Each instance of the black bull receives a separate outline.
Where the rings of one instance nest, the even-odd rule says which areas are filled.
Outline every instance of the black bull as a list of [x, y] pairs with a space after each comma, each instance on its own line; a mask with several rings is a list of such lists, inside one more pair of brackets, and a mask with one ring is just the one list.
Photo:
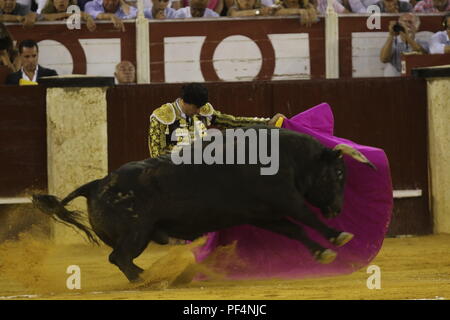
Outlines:
[[[345, 169], [342, 153], [350, 154], [360, 161], [372, 165], [363, 155], [348, 147], [328, 149], [312, 137], [287, 130], [254, 125], [243, 130], [265, 130], [271, 137], [275, 129], [279, 135], [279, 171], [273, 175], [261, 175], [261, 164], [174, 164], [169, 155], [128, 163], [103, 178], [89, 182], [74, 191], [61, 201], [50, 195], [33, 195], [33, 201], [36, 206], [59, 221], [71, 224], [85, 232], [90, 241], [97, 242], [89, 227], [81, 222], [79, 212], [66, 210], [65, 206], [76, 197], [83, 196], [87, 198], [89, 223], [94, 233], [113, 250], [108, 261], [118, 266], [130, 281], [136, 281], [143, 270], [134, 264], [133, 260], [141, 254], [150, 241], [167, 245], [169, 237], [188, 240], [193, 240], [209, 232], [240, 225], [247, 224], [271, 231], [302, 242], [310, 251], [316, 260], [323, 263], [330, 263], [337, 254], [311, 240], [299, 225], [290, 221], [291, 218], [316, 230], [334, 245], [341, 246], [350, 240], [354, 235], [327, 226], [306, 206], [305, 201], [320, 209], [326, 218], [338, 215], [342, 206], [345, 176]], [[226, 151], [226, 141], [223, 146]]]

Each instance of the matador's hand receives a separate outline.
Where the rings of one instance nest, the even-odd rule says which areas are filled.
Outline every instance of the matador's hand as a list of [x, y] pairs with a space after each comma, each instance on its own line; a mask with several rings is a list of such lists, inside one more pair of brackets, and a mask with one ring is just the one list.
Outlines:
[[282, 114], [278, 113], [277, 114], [272, 117], [272, 118], [268, 123], [268, 125], [270, 125], [274, 126], [277, 121], [280, 117], [285, 118], [287, 117]]

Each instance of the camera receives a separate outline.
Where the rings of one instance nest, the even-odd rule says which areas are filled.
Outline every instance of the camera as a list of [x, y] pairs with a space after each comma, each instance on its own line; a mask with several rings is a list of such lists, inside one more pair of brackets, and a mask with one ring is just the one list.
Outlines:
[[393, 31], [396, 33], [405, 32], [405, 28], [402, 26], [397, 22], [393, 27]]

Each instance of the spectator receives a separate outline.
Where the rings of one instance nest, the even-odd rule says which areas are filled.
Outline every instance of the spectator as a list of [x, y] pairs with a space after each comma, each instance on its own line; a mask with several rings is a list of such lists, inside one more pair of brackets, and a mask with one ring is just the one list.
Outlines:
[[182, 8], [176, 11], [175, 19], [176, 18], [202, 18], [219, 17], [219, 14], [212, 10], [207, 8], [208, 0], [190, 0], [190, 6]]
[[[67, 12], [68, 7], [72, 5], [77, 5], [76, 0], [48, 0], [45, 6], [42, 10], [39, 20], [51, 21], [62, 20], [67, 18], [73, 14]], [[83, 19], [86, 23], [86, 25], [89, 31], [93, 31], [97, 28], [95, 22], [91, 16], [84, 12], [80, 12], [81, 19]]]
[[[336, 13], [350, 13], [351, 11], [342, 4], [344, 3], [340, 0], [332, 0], [333, 8]], [[327, 0], [317, 0], [317, 4], [316, 6], [317, 10], [320, 14], [324, 15], [326, 14], [327, 6], [328, 5]]]
[[349, 5], [352, 12], [355, 13], [367, 13], [367, 9], [372, 5], [376, 5], [376, 3], [380, 0], [348, 0]]
[[[207, 8], [212, 10], [219, 14], [220, 15], [224, 7], [224, 0], [209, 0], [207, 6]], [[189, 0], [183, 0], [182, 4], [183, 4], [184, 7], [187, 7], [189, 4]]]
[[425, 13], [437, 13], [441, 12], [450, 11], [450, 1], [448, 0], [422, 0], [417, 3], [414, 8], [414, 12]]
[[[399, 76], [401, 72], [401, 54], [405, 52], [410, 52], [414, 51], [422, 53], [428, 53], [428, 44], [419, 40], [415, 41], [415, 35], [418, 30], [420, 25], [420, 21], [419, 17], [411, 13], [404, 13], [399, 17], [398, 21], [390, 21], [389, 28], [389, 36], [380, 53], [380, 58], [381, 62], [386, 63], [385, 76]], [[397, 39], [399, 35], [401, 39]]]
[[27, 6], [17, 3], [16, 0], [0, 0], [0, 22], [18, 22], [22, 23], [26, 27], [32, 27], [36, 21], [37, 17], [36, 13], [30, 12]]
[[282, 0], [280, 9], [276, 11], [275, 15], [301, 15], [301, 23], [305, 25], [310, 26], [314, 22], [318, 21], [316, 8], [311, 4], [310, 4], [308, 0]]
[[9, 74], [6, 80], [6, 84], [13, 85], [18, 85], [21, 79], [23, 79], [34, 82], [39, 82], [40, 78], [48, 76], [56, 76], [57, 72], [54, 70], [45, 68], [39, 65], [38, 64], [39, 51], [37, 43], [33, 40], [23, 40], [19, 45], [19, 53], [22, 65], [22, 67], [19, 71]]
[[144, 16], [149, 19], [170, 19], [175, 18], [176, 10], [172, 8], [168, 7], [169, 1], [170, 0], [152, 0], [152, 7], [150, 8], [146, 8], [144, 11]]
[[266, 7], [261, 4], [260, 0], [235, 0], [235, 4], [229, 8], [228, 12], [228, 16], [235, 17], [261, 16], [267, 16], [274, 15], [279, 8], [280, 7]]
[[129, 61], [123, 61], [116, 65], [115, 72], [115, 74], [114, 74], [118, 84], [131, 84], [136, 83], [136, 71], [134, 65]]
[[380, 9], [381, 13], [400, 13], [411, 12], [413, 8], [412, 7], [412, 6], [409, 2], [396, 0], [382, 0], [376, 3], [376, 4]]
[[[180, 9], [182, 6], [182, 1], [180, 0], [169, 0], [168, 6], [166, 7], [172, 8], [176, 10]], [[150, 1], [152, 0], [144, 0], [144, 8], [148, 8], [151, 9], [153, 5], [154, 4]]]
[[445, 54], [443, 53], [449, 54], [450, 52], [450, 14], [448, 14], [443, 18], [443, 23], [444, 31], [440, 31], [434, 34], [431, 38], [429, 43], [430, 47], [430, 53], [433, 54]]
[[125, 31], [125, 27], [123, 23], [122, 19], [135, 19], [137, 14], [137, 9], [133, 7], [127, 5], [123, 5], [120, 0], [94, 0], [89, 2], [85, 6], [85, 12], [92, 16], [95, 20], [109, 20], [113, 23], [115, 28]]
[[0, 65], [3, 65], [9, 68], [10, 72], [15, 72], [20, 69], [20, 60], [18, 52], [14, 47], [13, 43], [13, 39], [11, 35], [4, 24], [0, 22]]

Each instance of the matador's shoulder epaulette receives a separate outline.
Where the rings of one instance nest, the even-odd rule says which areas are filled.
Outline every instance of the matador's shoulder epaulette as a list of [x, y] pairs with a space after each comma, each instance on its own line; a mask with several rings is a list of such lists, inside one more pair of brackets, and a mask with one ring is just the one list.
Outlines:
[[151, 117], [155, 117], [158, 121], [166, 125], [169, 125], [175, 122], [176, 118], [175, 108], [174, 107], [172, 103], [167, 103], [158, 108], [154, 110], [151, 116]]
[[202, 116], [209, 116], [213, 115], [214, 109], [210, 103], [206, 103], [205, 105], [200, 108], [200, 110], [199, 114]]

